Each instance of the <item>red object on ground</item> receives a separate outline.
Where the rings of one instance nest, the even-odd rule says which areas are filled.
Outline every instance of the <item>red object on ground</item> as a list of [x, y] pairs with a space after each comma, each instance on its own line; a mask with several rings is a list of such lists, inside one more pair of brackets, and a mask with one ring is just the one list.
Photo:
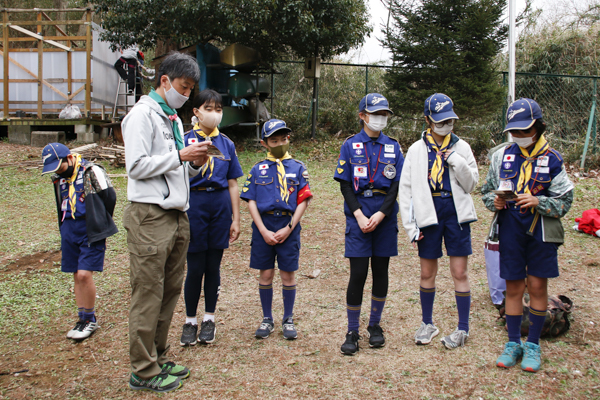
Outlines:
[[579, 223], [578, 227], [579, 231], [595, 236], [596, 236], [596, 232], [600, 231], [600, 210], [596, 209], [590, 209], [583, 212], [581, 218], [576, 218], [575, 221]]

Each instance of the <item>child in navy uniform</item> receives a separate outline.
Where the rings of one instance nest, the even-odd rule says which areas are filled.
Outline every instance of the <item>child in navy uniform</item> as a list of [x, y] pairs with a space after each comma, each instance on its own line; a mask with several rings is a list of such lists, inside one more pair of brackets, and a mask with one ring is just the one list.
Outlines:
[[[234, 143], [217, 129], [222, 117], [222, 97], [214, 90], [207, 89], [197, 94], [193, 101], [194, 113], [198, 121], [192, 130], [186, 133], [184, 140], [185, 147], [208, 140], [221, 151], [223, 157], [210, 157], [207, 163], [202, 166], [198, 175], [190, 179], [190, 207], [187, 212], [190, 223], [190, 242], [187, 255], [187, 274], [184, 287], [184, 296], [186, 307], [186, 322], [183, 327], [180, 346], [195, 345], [198, 341], [203, 344], [214, 343], [216, 331], [215, 313], [220, 287], [220, 265], [224, 250], [240, 236], [239, 194], [237, 179], [243, 175], [242, 169], [238, 160]], [[203, 279], [204, 283], [205, 312], [198, 335], [197, 311]]]
[[442, 257], [442, 239], [450, 260], [450, 271], [453, 278], [458, 315], [458, 325], [455, 331], [441, 340], [445, 347], [451, 349], [464, 345], [469, 336], [469, 317], [471, 298], [467, 268], [468, 256], [472, 254], [470, 230], [470, 223], [478, 220], [470, 193], [476, 187], [479, 176], [476, 162], [469, 144], [456, 136], [453, 132], [454, 121], [459, 117], [454, 113], [452, 100], [444, 94], [436, 93], [425, 100], [424, 114], [428, 129], [422, 133], [422, 138], [409, 147], [400, 183], [400, 208], [403, 225], [413, 246], [417, 243], [421, 269], [420, 296], [422, 312], [422, 322], [415, 336], [415, 343], [419, 345], [429, 344], [433, 338], [439, 334], [439, 330], [433, 323], [432, 317], [435, 294], [435, 280], [438, 270], [438, 259]]
[[259, 281], [259, 291], [263, 314], [263, 320], [255, 334], [257, 338], [267, 338], [275, 328], [272, 312], [274, 265], [276, 257], [283, 287], [282, 289], [284, 308], [282, 328], [284, 338], [290, 340], [298, 337], [293, 321], [293, 310], [296, 294], [296, 286], [295, 271], [299, 269], [300, 235], [300, 221], [312, 197], [308, 181], [308, 173], [304, 164], [292, 158], [288, 151], [290, 129], [283, 120], [271, 119], [263, 124], [261, 144], [268, 150], [266, 159], [255, 164], [248, 175], [241, 193], [241, 198], [248, 202], [249, 210], [253, 220], [250, 267], [260, 270]]
[[362, 128], [361, 132], [348, 138], [342, 145], [334, 179], [339, 182], [344, 199], [344, 212], [346, 216], [345, 247], [345, 257], [349, 258], [350, 266], [350, 276], [346, 297], [348, 324], [348, 331], [340, 352], [346, 355], [354, 355], [359, 349], [359, 323], [364, 287], [368, 273], [370, 260], [373, 279], [370, 318], [367, 330], [369, 334], [369, 344], [372, 348], [385, 346], [385, 340], [380, 322], [387, 295], [389, 279], [388, 270], [390, 257], [397, 255], [397, 238], [398, 226], [397, 222], [398, 204], [396, 200], [399, 182], [404, 160], [399, 143], [381, 132], [387, 126], [387, 119], [392, 113], [385, 97], [377, 93], [370, 93], [359, 102], [359, 117]]
[[[561, 155], [550, 147], [543, 134], [546, 128], [539, 105], [533, 99], [521, 98], [508, 107], [506, 130], [512, 135], [515, 142], [493, 154], [486, 181], [482, 187], [483, 201], [487, 208], [495, 213], [489, 235], [498, 235], [500, 256], [500, 277], [506, 280], [506, 321], [509, 339], [502, 354], [496, 361], [498, 367], [508, 368], [515, 365], [522, 356], [521, 368], [525, 371], [537, 372], [541, 365], [541, 351], [539, 340], [544, 323], [548, 304], [547, 291], [547, 280], [559, 276], [557, 256], [558, 246], [564, 242], [564, 233], [560, 220], [570, 209], [573, 199], [573, 185], [566, 172]], [[530, 297], [529, 330], [527, 342], [521, 344], [522, 299], [526, 286]]]
[[67, 334], [67, 338], [78, 340], [86, 339], [99, 328], [95, 314], [96, 287], [93, 278], [93, 271], [102, 272], [106, 247], [105, 239], [119, 231], [111, 218], [116, 202], [116, 193], [104, 168], [87, 161], [78, 154], [72, 153], [65, 145], [58, 143], [50, 143], [42, 150], [43, 169], [42, 174], [54, 173], [52, 179], [54, 184], [59, 226], [61, 234], [61, 247], [62, 253], [61, 272], [74, 273], [74, 289], [79, 317], [77, 324]]

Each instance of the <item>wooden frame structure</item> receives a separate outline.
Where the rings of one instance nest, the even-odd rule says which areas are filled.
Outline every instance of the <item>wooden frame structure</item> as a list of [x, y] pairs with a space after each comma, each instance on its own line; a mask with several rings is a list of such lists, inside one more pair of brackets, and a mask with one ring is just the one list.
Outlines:
[[[2, 17], [2, 47], [0, 54], [3, 58], [3, 75], [1, 81], [3, 85], [3, 110], [5, 118], [12, 112], [16, 112], [18, 108], [11, 108], [10, 105], [27, 104], [37, 104], [37, 117], [41, 119], [43, 111], [60, 113], [61, 108], [43, 108], [43, 104], [82, 104], [82, 114], [89, 117], [91, 113], [92, 76], [91, 72], [92, 50], [92, 8], [58, 9], [11, 9], [5, 8], [0, 10]], [[64, 83], [66, 79], [44, 79], [43, 72], [43, 53], [48, 52], [67, 52], [67, 93], [64, 93], [52, 84]], [[38, 83], [37, 101], [9, 101], [9, 83]], [[10, 53], [19, 52], [32, 52], [32, 48], [18, 47], [19, 42], [37, 42], [38, 66], [37, 73], [31, 71], [10, 57]], [[85, 79], [72, 79], [72, 52], [86, 52]], [[78, 20], [52, 20], [48, 14], [50, 12], [69, 13], [82, 13], [82, 18]], [[9, 63], [11, 63], [31, 76], [31, 79], [9, 79]], [[60, 27], [70, 25], [85, 26], [85, 35], [79, 36], [67, 35], [68, 30]], [[44, 101], [42, 95], [44, 85], [64, 99], [57, 101]], [[36, 17], [29, 20], [11, 20], [12, 15], [25, 13], [31, 14]], [[53, 27], [57, 34], [53, 36], [42, 35], [48, 27]], [[81, 91], [85, 91], [84, 100], [73, 100]], [[73, 93], [72, 87], [73, 83], [85, 83]], [[10, 34], [14, 32], [19, 32], [14, 37]]]

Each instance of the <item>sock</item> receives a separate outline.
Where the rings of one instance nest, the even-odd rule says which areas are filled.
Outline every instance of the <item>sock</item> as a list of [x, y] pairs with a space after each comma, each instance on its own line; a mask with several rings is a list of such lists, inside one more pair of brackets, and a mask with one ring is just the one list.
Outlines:
[[386, 301], [386, 297], [381, 298], [372, 296], [371, 301], [371, 310], [370, 315], [369, 326], [373, 326], [380, 323], [382, 312]]
[[527, 342], [533, 343], [539, 345], [539, 340], [546, 316], [546, 310], [540, 311], [541, 310], [536, 310], [531, 307], [529, 309], [529, 322], [530, 320], [529, 332]]
[[458, 329], [466, 331], [468, 334], [469, 328], [469, 317], [471, 301], [471, 291], [463, 292], [455, 291], [455, 296], [458, 313]]
[[348, 327], [348, 332], [353, 331], [359, 332], [359, 321], [361, 309], [361, 305], [360, 304], [355, 306], [347, 304]]
[[79, 321], [83, 321], [84, 317], [84, 307], [78, 307], [78, 315]]
[[81, 320], [85, 321], [96, 322], [95, 314], [95, 310], [94, 308], [88, 309], [84, 308], [83, 313], [83, 319]]
[[432, 317], [436, 288], [435, 287], [431, 288], [426, 288], [420, 287], [420, 297], [422, 312], [422, 322], [426, 324], [433, 324]]
[[521, 344], [521, 330], [522, 314], [516, 315], [512, 315], [506, 314], [506, 321], [508, 332], [508, 337], [510, 342], [514, 342], [520, 344]]
[[208, 321], [213, 321], [213, 322], [215, 321], [215, 317], [214, 314], [205, 314], [203, 320], [203, 322]]
[[296, 289], [297, 285], [288, 286], [282, 285], [282, 292], [284, 309], [283, 322], [288, 318], [293, 316], [293, 310], [295, 301], [296, 293]]
[[263, 311], [263, 317], [273, 319], [272, 314], [272, 307], [273, 289], [272, 284], [266, 285], [259, 285], [259, 292], [261, 304]]
[[187, 317], [186, 315], [186, 324], [191, 323], [193, 325], [198, 325], [197, 318], [198, 317]]

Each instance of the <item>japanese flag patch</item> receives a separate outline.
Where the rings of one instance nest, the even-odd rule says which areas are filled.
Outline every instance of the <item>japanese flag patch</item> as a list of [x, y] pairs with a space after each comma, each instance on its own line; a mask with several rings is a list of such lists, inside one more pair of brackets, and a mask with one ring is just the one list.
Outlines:
[[265, 170], [269, 168], [268, 164], [263, 164], [259, 165], [259, 170]]
[[363, 143], [354, 143], [352, 144], [353, 148], [354, 149], [363, 149]]
[[505, 154], [503, 160], [503, 162], [514, 162], [515, 160], [515, 155], [513, 154]]
[[188, 144], [191, 144], [198, 143], [198, 139], [196, 138], [189, 138], [188, 140]]
[[367, 168], [365, 167], [359, 166], [355, 166], [354, 169], [354, 176], [357, 177], [367, 177]]

